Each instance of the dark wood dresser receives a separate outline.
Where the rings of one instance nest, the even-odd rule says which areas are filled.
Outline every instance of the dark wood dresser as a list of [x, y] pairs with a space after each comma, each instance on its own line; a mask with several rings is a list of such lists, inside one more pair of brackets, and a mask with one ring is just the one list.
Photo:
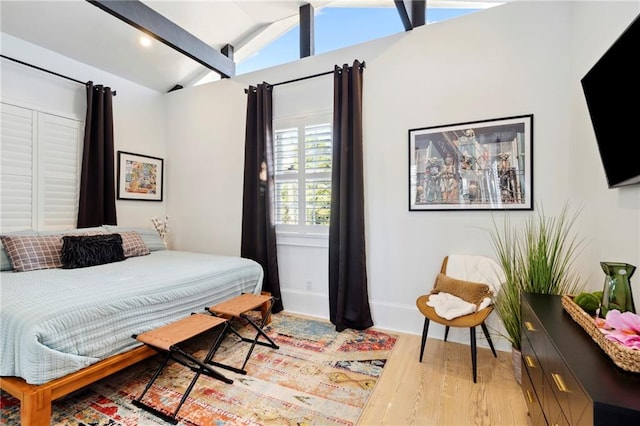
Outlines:
[[607, 355], [562, 307], [560, 296], [533, 294], [523, 294], [521, 298], [522, 320], [521, 328], [522, 338], [522, 388], [533, 425], [607, 425], [640, 425], [640, 374], [628, 372], [617, 367]]

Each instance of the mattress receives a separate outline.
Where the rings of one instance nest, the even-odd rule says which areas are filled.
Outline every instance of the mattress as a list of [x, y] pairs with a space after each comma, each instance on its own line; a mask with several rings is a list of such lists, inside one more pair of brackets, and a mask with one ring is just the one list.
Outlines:
[[141, 344], [131, 336], [169, 323], [244, 292], [260, 293], [263, 271], [259, 264], [249, 259], [169, 250], [161, 250], [145, 256], [129, 258], [120, 262], [77, 269], [49, 269], [26, 272], [0, 272], [0, 376], [19, 376], [31, 384], [42, 384], [81, 369], [110, 356], [130, 350]]

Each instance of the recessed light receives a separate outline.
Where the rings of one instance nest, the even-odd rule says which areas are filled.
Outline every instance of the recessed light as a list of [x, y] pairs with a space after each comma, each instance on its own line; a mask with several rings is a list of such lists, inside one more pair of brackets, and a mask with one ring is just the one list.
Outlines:
[[151, 46], [152, 41], [150, 40], [152, 39], [147, 36], [144, 35], [139, 37], [139, 42], [142, 46], [147, 47]]

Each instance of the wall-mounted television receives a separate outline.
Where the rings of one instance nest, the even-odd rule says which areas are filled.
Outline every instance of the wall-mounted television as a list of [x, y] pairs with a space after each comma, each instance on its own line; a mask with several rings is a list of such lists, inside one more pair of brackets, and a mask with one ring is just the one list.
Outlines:
[[631, 23], [581, 80], [583, 90], [609, 188], [613, 188], [640, 183], [640, 68], [638, 64], [640, 57], [640, 14]]

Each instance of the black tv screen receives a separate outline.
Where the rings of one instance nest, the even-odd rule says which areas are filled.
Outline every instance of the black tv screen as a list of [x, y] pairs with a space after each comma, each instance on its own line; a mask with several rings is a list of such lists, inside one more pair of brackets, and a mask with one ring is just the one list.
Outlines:
[[609, 188], [611, 188], [640, 183], [640, 65], [640, 14], [624, 31], [581, 80], [583, 90]]

